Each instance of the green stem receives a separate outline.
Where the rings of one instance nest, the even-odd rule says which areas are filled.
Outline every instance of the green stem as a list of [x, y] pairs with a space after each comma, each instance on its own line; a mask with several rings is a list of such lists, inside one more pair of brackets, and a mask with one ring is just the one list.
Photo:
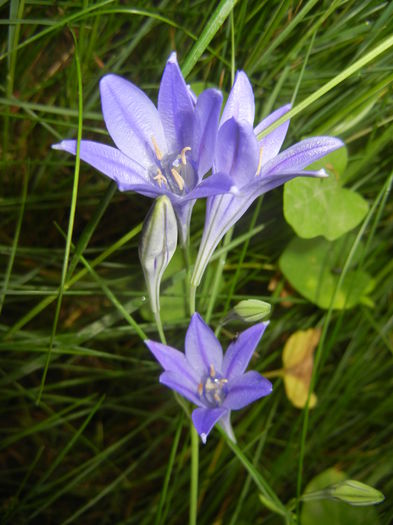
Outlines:
[[196, 300], [196, 291], [197, 287], [192, 284], [190, 286], [190, 294], [189, 298], [190, 304], [190, 313], [191, 317], [195, 312], [196, 310], [195, 306]]
[[191, 420], [190, 426], [191, 448], [191, 469], [190, 492], [190, 506], [189, 525], [197, 525], [197, 513], [198, 491], [198, 481], [199, 459], [199, 437], [196, 430]]
[[165, 335], [163, 329], [160, 313], [159, 311], [155, 312], [154, 311], [155, 320], [156, 324], [160, 339], [163, 344], [167, 344]]

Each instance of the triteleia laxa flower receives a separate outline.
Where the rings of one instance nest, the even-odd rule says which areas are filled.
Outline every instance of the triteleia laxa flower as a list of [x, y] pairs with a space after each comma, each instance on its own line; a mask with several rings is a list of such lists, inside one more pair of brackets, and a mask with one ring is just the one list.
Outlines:
[[[231, 179], [219, 174], [202, 179], [212, 166], [213, 157], [222, 98], [220, 91], [208, 88], [197, 98], [186, 84], [177, 62], [176, 54], [172, 53], [167, 62], [159, 89], [157, 109], [144, 92], [127, 80], [114, 74], [105, 75], [100, 82], [100, 90], [103, 116], [109, 133], [117, 148], [83, 139], [80, 146], [80, 158], [115, 181], [121, 191], [133, 191], [151, 198], [164, 194], [170, 198], [179, 223], [180, 236], [183, 244], [187, 237], [192, 208], [197, 198], [226, 192], [230, 189]], [[51, 147], [76, 155], [77, 142], [73, 140], [65, 140]]]
[[231, 343], [224, 355], [220, 344], [214, 333], [204, 321], [199, 314], [195, 313], [192, 317], [186, 334], [185, 345], [185, 353], [166, 345], [153, 341], [144, 341], [165, 371], [160, 375], [160, 382], [179, 393], [199, 407], [192, 412], [193, 423], [204, 444], [213, 426], [218, 423], [223, 427], [230, 439], [235, 440], [230, 421], [231, 410], [238, 410], [258, 399], [272, 393], [272, 384], [256, 371], [245, 372], [253, 353], [259, 342], [268, 323], [259, 323], [244, 331]]
[[323, 136], [306, 139], [279, 153], [288, 129], [289, 121], [284, 123], [260, 140], [256, 139], [258, 135], [291, 109], [289, 104], [278, 109], [253, 128], [255, 110], [253, 90], [245, 72], [239, 71], [237, 75], [223, 112], [218, 132], [213, 167], [213, 174], [229, 175], [232, 180], [232, 188], [230, 193], [208, 197], [207, 204], [205, 226], [192, 278], [193, 287], [198, 286], [204, 271], [217, 245], [224, 235], [243, 215], [257, 197], [298, 176], [322, 177], [327, 176], [323, 170], [315, 171], [308, 171], [304, 169], [318, 159], [343, 146], [342, 141], [336, 138]]

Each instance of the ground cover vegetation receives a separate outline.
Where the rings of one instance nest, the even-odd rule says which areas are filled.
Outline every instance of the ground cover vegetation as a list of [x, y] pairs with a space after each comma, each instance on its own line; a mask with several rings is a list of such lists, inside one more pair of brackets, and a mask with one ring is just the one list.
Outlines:
[[[0, 55], [1, 162], [0, 295], [0, 511], [2, 523], [167, 524], [189, 523], [208, 524], [350, 523], [389, 525], [393, 520], [392, 444], [393, 426], [392, 375], [393, 327], [392, 203], [389, 194], [393, 175], [392, 122], [393, 3], [368, 0], [160, 1], [0, 1], [2, 32]], [[138, 254], [141, 229], [152, 200], [139, 194], [118, 191], [117, 184], [70, 154], [50, 148], [64, 139], [87, 139], [111, 145], [100, 106], [99, 80], [110, 72], [132, 81], [156, 102], [164, 65], [174, 50], [185, 80], [197, 95], [207, 88], [220, 88], [226, 100], [238, 69], [246, 72], [255, 93], [255, 124], [290, 102], [290, 123], [283, 150], [313, 135], [339, 137], [346, 145], [313, 164], [310, 169], [327, 171], [328, 179], [298, 178], [257, 198], [219, 244], [194, 292], [196, 310], [217, 335], [223, 349], [240, 347], [239, 336], [256, 321], [253, 303], [237, 303], [249, 299], [264, 301], [264, 321], [271, 320], [248, 366], [272, 382], [273, 392], [230, 416], [237, 442], [215, 426], [204, 445], [190, 434], [191, 405], [157, 382], [162, 369], [142, 341], [159, 341], [164, 331], [168, 344], [182, 351], [190, 317], [187, 280], [198, 253], [205, 221], [205, 199], [196, 201], [190, 226], [189, 273], [180, 247], [161, 279], [161, 328], [151, 310]], [[334, 485], [349, 478], [380, 490], [386, 499], [377, 505], [358, 508], [336, 500], [343, 494]], [[208, 401], [224, 394], [223, 382]], [[322, 499], [313, 500], [309, 493], [322, 490]], [[209, 384], [222, 381], [213, 369]], [[359, 499], [359, 486], [349, 486]]]

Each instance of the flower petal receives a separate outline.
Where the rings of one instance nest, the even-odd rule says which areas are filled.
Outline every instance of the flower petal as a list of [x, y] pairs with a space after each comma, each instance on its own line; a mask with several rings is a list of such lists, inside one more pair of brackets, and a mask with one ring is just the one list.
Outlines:
[[343, 142], [333, 137], [328, 137], [320, 136], [306, 139], [285, 150], [262, 166], [261, 177], [275, 173], [295, 172], [304, 169], [315, 161], [321, 158], [331, 152], [343, 146]]
[[[259, 141], [259, 145], [262, 149], [262, 162], [264, 164], [276, 156], [279, 152], [286, 136], [290, 121], [288, 120]], [[273, 112], [259, 123], [254, 130], [255, 135], [257, 136], [264, 130], [288, 112], [291, 108], [291, 104], [287, 104]]]
[[222, 96], [221, 92], [215, 89], [206, 89], [199, 97], [195, 109], [195, 124], [191, 155], [198, 168], [198, 175], [201, 177], [208, 172], [212, 166], [219, 119], [222, 101]]
[[255, 107], [253, 89], [246, 74], [242, 71], [238, 71], [236, 74], [235, 80], [225, 105], [221, 120], [221, 126], [229, 119], [234, 117], [238, 121], [242, 120], [246, 121], [251, 125], [253, 125], [255, 113]]
[[221, 417], [218, 423], [224, 430], [228, 436], [232, 441], [236, 443], [236, 438], [234, 434], [230, 420], [230, 416], [231, 412], [230, 410], [227, 410], [225, 414]]
[[194, 105], [189, 91], [177, 62], [176, 53], [172, 53], [167, 62], [161, 81], [158, 97], [158, 110], [165, 134], [170, 152], [174, 153], [178, 153], [186, 146], [191, 146], [194, 118], [193, 113]]
[[219, 194], [224, 194], [229, 192], [233, 186], [233, 182], [231, 178], [225, 174], [221, 173], [214, 173], [201, 181], [196, 187], [187, 194], [183, 196], [182, 201], [194, 200], [198, 198], [207, 197]]
[[155, 341], [145, 340], [146, 345], [165, 370], [181, 376], [197, 389], [198, 384], [200, 379], [191, 366], [183, 353], [171, 347]]
[[193, 387], [193, 385], [183, 376], [170, 371], [166, 371], [161, 374], [159, 379], [160, 383], [174, 390], [190, 401], [199, 406], [203, 406], [199, 397], [197, 393], [197, 387]]
[[199, 286], [202, 277], [208, 263], [215, 249], [222, 238], [225, 234], [242, 216], [247, 210], [258, 195], [256, 192], [252, 193], [245, 192], [235, 195], [231, 193], [210, 197], [207, 201], [205, 225], [191, 281], [194, 286]]
[[110, 74], [103, 77], [100, 82], [100, 90], [103, 115], [108, 131], [118, 148], [123, 152], [147, 168], [154, 162], [155, 157], [153, 140], [163, 155], [167, 153], [167, 146], [163, 129], [158, 112], [151, 100], [140, 89], [130, 82], [116, 75]]
[[185, 354], [187, 359], [190, 364], [197, 372], [200, 379], [210, 372], [210, 366], [212, 365], [215, 371], [221, 372], [223, 356], [221, 345], [210, 327], [206, 324], [197, 312], [192, 317], [186, 334], [185, 345]]
[[222, 373], [229, 381], [243, 374], [246, 369], [253, 354], [269, 322], [264, 323], [259, 323], [242, 332], [235, 341], [230, 344], [224, 356]]
[[213, 427], [222, 416], [227, 412], [227, 408], [220, 408], [209, 409], [211, 408], [199, 408], [195, 409], [192, 413], [192, 420], [194, 425], [204, 444], [205, 444], [208, 435]]
[[[133, 190], [134, 186], [139, 185], [148, 185], [152, 186], [148, 181], [145, 169], [139, 164], [125, 155], [117, 149], [97, 142], [82, 140], [80, 143], [80, 158], [115, 181], [118, 185], [120, 190]], [[66, 151], [76, 156], [77, 141], [73, 140], [65, 140], [52, 146], [53, 149]]]
[[228, 382], [228, 393], [223, 403], [223, 406], [232, 410], [237, 410], [246, 406], [254, 401], [271, 393], [272, 391], [272, 384], [265, 378], [256, 371], [250, 371]]
[[235, 185], [239, 187], [246, 185], [253, 179], [257, 171], [259, 152], [259, 146], [252, 127], [248, 122], [239, 122], [234, 119], [230, 119], [221, 126], [218, 133], [215, 157], [214, 171], [228, 174], [233, 180]]
[[325, 178], [328, 176], [324, 170], [312, 171], [299, 170], [294, 172], [274, 173], [260, 178], [248, 187], [249, 192], [257, 193], [257, 195], [261, 195], [276, 188], [297, 177], [306, 177]]

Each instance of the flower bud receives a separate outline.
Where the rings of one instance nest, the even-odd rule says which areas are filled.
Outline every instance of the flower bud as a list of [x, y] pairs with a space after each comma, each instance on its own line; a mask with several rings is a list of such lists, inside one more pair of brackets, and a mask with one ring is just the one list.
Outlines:
[[156, 314], [160, 308], [159, 295], [162, 276], [176, 250], [178, 233], [176, 217], [171, 202], [167, 196], [163, 195], [156, 200], [145, 219], [139, 246], [139, 256], [144, 273], [152, 310]]
[[238, 320], [242, 321], [246, 323], [254, 323], [262, 320], [266, 318], [269, 314], [271, 310], [271, 305], [263, 301], [255, 299], [241, 300], [228, 314], [225, 321], [234, 320]]
[[345, 480], [329, 487], [328, 488], [328, 492], [330, 497], [335, 500], [341, 501], [354, 506], [366, 506], [380, 503], [385, 499], [384, 495], [379, 491], [368, 485], [355, 480]]

